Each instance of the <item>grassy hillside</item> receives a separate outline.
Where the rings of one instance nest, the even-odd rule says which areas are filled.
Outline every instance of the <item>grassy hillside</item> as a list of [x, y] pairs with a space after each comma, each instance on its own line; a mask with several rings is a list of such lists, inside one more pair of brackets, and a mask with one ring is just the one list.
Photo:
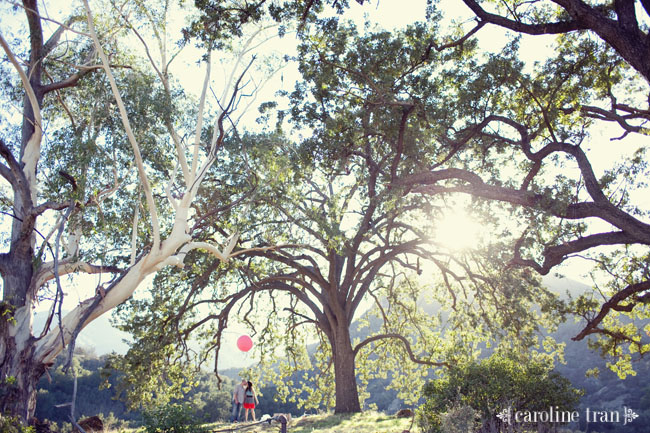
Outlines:
[[[360, 414], [346, 415], [325, 414], [321, 415], [308, 415], [292, 419], [286, 431], [294, 433], [400, 433], [411, 428], [411, 418], [401, 418], [372, 411], [368, 411]], [[262, 424], [247, 429], [237, 430], [241, 432], [252, 433], [278, 432], [278, 424]], [[229, 431], [234, 425], [219, 423], [208, 425], [211, 430], [222, 430]], [[416, 431], [415, 425], [411, 431]]]
[[[307, 415], [292, 419], [288, 425], [287, 432], [292, 433], [401, 433], [408, 430], [414, 433], [421, 431], [412, 422], [412, 418], [399, 418], [371, 411], [358, 414], [346, 415], [323, 414], [319, 415]], [[216, 432], [267, 433], [277, 433], [279, 429], [279, 423], [254, 425], [250, 423], [250, 428], [241, 428], [247, 424], [215, 423], [204, 425], [211, 432]], [[105, 433], [144, 433], [143, 428], [112, 428], [108, 427]]]

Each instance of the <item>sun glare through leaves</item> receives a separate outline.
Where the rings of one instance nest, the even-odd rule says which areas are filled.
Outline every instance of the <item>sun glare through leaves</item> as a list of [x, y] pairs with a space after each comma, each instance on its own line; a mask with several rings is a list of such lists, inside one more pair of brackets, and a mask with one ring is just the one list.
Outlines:
[[483, 224], [468, 213], [465, 207], [459, 206], [453, 206], [446, 210], [435, 224], [434, 237], [434, 242], [450, 250], [457, 251], [465, 251], [476, 247], [480, 242], [484, 235]]

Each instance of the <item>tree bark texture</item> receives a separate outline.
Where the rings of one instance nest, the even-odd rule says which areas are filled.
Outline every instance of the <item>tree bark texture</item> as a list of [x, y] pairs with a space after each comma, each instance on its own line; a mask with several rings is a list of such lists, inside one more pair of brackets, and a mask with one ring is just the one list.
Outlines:
[[335, 340], [332, 344], [332, 349], [335, 374], [335, 413], [339, 414], [344, 413], [356, 413], [361, 411], [355, 372], [355, 355], [352, 346], [348, 327], [347, 324], [343, 326], [338, 326], [335, 332]]
[[31, 309], [21, 308], [14, 312], [7, 304], [2, 304], [2, 310], [3, 316], [0, 322], [0, 376], [2, 380], [0, 388], [0, 413], [11, 414], [19, 417], [22, 421], [27, 421], [33, 417], [36, 404], [36, 388], [38, 381], [45, 371], [44, 364], [36, 360], [33, 356], [35, 349], [35, 341], [31, 336]]
[[3, 156], [12, 174], [12, 185], [14, 192], [13, 216], [10, 249], [4, 256], [2, 273], [4, 297], [0, 309], [2, 313], [0, 317], [0, 412], [14, 414], [25, 422], [33, 416], [36, 402], [36, 385], [45, 370], [43, 363], [33, 357], [37, 341], [32, 335], [32, 309], [33, 297], [30, 290], [34, 273], [34, 239], [35, 216], [34, 209], [36, 166], [39, 157], [31, 152], [40, 147], [40, 127], [36, 114], [42, 104], [44, 95], [42, 83], [42, 61], [56, 41], [56, 35], [48, 44], [44, 43], [37, 2], [33, 0], [24, 0], [24, 4], [30, 33], [30, 54], [28, 66], [25, 71], [39, 107], [35, 107], [26, 92], [24, 98], [20, 153], [17, 161], [2, 142]]

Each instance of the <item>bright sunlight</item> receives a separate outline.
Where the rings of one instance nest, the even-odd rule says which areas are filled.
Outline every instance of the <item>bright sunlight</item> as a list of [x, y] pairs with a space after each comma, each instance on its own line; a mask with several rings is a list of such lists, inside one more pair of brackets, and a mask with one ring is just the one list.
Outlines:
[[484, 225], [469, 215], [465, 207], [458, 205], [454, 205], [446, 210], [440, 220], [436, 222], [436, 227], [434, 231], [434, 241], [451, 250], [460, 251], [474, 248], [481, 240], [483, 236]]

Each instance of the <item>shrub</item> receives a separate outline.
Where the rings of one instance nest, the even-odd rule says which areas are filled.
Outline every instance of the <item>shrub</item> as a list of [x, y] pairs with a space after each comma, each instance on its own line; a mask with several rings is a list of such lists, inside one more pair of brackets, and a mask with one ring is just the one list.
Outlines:
[[197, 421], [194, 413], [188, 406], [180, 404], [172, 403], [147, 411], [143, 413], [144, 428], [146, 433], [204, 433], [208, 431]]
[[570, 382], [543, 363], [510, 358], [495, 354], [489, 358], [452, 368], [440, 379], [429, 382], [423, 388], [425, 402], [418, 412], [418, 422], [423, 431], [429, 433], [447, 433], [448, 429], [455, 430], [453, 426], [445, 423], [452, 419], [451, 413], [459, 408], [468, 407], [475, 412], [483, 427], [481, 431], [490, 430], [501, 421], [495, 416], [504, 409], [540, 411], [554, 406], [558, 410], [574, 410], [578, 403], [581, 392], [572, 387]]
[[107, 431], [116, 430], [124, 430], [128, 426], [128, 422], [121, 419], [117, 418], [113, 412], [109, 412], [108, 416], [102, 413], [98, 416], [103, 420], [104, 426]]
[[22, 425], [17, 417], [10, 417], [4, 416], [0, 413], [0, 432], [5, 433], [34, 433], [35, 431], [33, 427], [29, 427]]
[[441, 429], [443, 433], [471, 433], [475, 432], [478, 426], [478, 412], [468, 405], [456, 405], [448, 410], [441, 418]]
[[423, 406], [416, 411], [416, 421], [418, 425], [423, 433], [442, 433], [442, 414], [431, 410]]

